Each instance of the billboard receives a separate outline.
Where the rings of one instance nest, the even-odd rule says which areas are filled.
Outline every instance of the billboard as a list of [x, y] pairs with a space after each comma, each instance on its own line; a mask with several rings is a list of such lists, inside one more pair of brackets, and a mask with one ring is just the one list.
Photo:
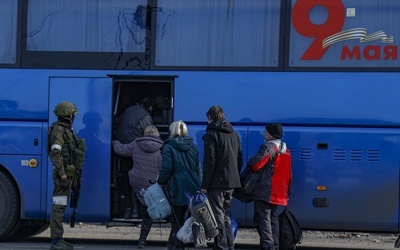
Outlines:
[[399, 53], [398, 48], [400, 33], [398, 26], [400, 22], [400, 1], [396, 0], [325, 0], [292, 0], [289, 53], [289, 59], [288, 63], [290, 67], [390, 67], [400, 67]]

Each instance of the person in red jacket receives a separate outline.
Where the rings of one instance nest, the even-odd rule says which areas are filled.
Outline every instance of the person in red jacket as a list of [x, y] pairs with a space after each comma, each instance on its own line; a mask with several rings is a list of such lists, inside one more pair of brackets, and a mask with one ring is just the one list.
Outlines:
[[254, 222], [260, 238], [260, 246], [262, 250], [279, 249], [279, 224], [277, 210], [277, 206], [287, 206], [290, 193], [292, 179], [291, 158], [290, 152], [285, 143], [281, 139], [283, 135], [283, 130], [281, 124], [277, 123], [266, 124], [266, 130], [264, 134], [264, 144], [260, 146], [259, 150], [253, 157], [249, 159], [248, 163], [255, 172], [264, 167], [266, 168], [263, 173], [260, 181], [255, 188], [253, 195], [254, 203]]

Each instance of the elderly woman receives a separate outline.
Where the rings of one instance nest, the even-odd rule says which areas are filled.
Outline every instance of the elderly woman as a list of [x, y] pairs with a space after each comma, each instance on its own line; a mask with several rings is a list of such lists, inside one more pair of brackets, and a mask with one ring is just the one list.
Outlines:
[[128, 144], [122, 144], [118, 141], [113, 141], [113, 146], [114, 150], [118, 155], [126, 157], [132, 157], [133, 161], [133, 167], [128, 172], [130, 184], [140, 203], [138, 205], [139, 215], [143, 218], [142, 221], [140, 237], [138, 243], [138, 248], [146, 248], [146, 240], [153, 222], [148, 213], [143, 197], [140, 193], [141, 188], [147, 188], [156, 181], [159, 172], [161, 168], [162, 159], [161, 150], [163, 142], [160, 138], [159, 132], [155, 126], [151, 125], [145, 129], [143, 137], [139, 137], [130, 143]]
[[176, 237], [177, 232], [184, 223], [184, 218], [188, 208], [188, 200], [186, 193], [193, 195], [201, 189], [201, 185], [202, 173], [200, 163], [198, 150], [191, 137], [188, 136], [188, 132], [186, 124], [182, 121], [175, 121], [169, 126], [170, 137], [164, 142], [164, 146], [162, 149], [162, 168], [159, 175], [158, 182], [160, 184], [165, 185], [168, 192], [168, 196], [173, 208], [173, 212], [171, 220], [172, 224], [168, 248], [170, 250], [172, 241], [176, 249], [185, 249], [185, 244]]

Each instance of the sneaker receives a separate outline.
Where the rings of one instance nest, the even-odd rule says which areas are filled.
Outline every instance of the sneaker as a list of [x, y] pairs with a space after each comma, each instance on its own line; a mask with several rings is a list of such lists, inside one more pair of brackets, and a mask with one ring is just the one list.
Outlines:
[[66, 245], [70, 247], [70, 249], [73, 249], [73, 245], [70, 243], [66, 241], [62, 238], [62, 239], [59, 240], [64, 243]]
[[53, 244], [52, 242], [50, 249], [53, 250], [72, 250], [73, 248], [73, 247], [70, 243], [66, 243], [64, 240], [60, 240], [57, 244]]

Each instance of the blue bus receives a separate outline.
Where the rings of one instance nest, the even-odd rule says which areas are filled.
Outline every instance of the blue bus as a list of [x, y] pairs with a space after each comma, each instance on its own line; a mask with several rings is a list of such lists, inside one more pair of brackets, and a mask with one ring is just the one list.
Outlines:
[[[81, 222], [110, 223], [119, 222], [133, 223], [132, 219], [124, 219], [122, 205], [125, 196], [121, 190], [121, 175], [117, 158], [110, 147], [116, 128], [115, 120], [130, 102], [136, 102], [145, 96], [153, 96], [157, 105], [152, 118], [166, 139], [169, 125], [174, 120], [184, 120], [202, 155], [204, 150], [202, 138], [207, 124], [205, 113], [211, 105], [220, 105], [225, 111], [226, 117], [240, 134], [245, 161], [252, 156], [263, 142], [264, 125], [268, 122], [280, 122], [284, 128], [284, 139], [292, 153], [293, 183], [289, 206], [304, 229], [385, 232], [399, 232], [400, 108], [400, 72], [399, 47], [400, 0], [251, 0], [112, 0], [1, 0], [0, 5], [0, 239], [32, 236], [48, 228], [52, 202], [52, 166], [46, 151], [48, 125], [57, 120], [52, 110], [59, 101], [71, 101], [78, 107], [79, 113], [74, 122], [74, 130], [88, 143], [76, 220]], [[253, 227], [253, 204], [235, 200], [232, 213], [240, 227]], [[68, 208], [64, 220], [69, 221], [73, 209]]]

